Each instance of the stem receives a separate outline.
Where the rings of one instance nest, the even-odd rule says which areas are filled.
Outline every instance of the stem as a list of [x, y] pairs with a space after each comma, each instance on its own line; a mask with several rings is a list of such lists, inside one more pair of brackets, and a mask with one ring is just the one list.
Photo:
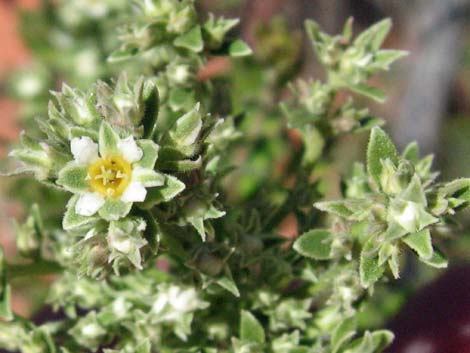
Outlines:
[[28, 264], [19, 264], [7, 265], [7, 273], [10, 278], [14, 278], [24, 276], [38, 276], [58, 273], [62, 272], [63, 268], [56, 262], [44, 260], [41, 260], [36, 262]]

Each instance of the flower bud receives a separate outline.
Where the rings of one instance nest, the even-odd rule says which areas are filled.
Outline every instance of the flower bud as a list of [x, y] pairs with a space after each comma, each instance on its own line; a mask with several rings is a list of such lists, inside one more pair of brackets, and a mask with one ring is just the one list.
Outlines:
[[389, 215], [390, 219], [397, 223], [401, 226], [408, 232], [415, 232], [419, 230], [420, 205], [412, 201], [394, 200], [391, 205], [389, 211]]
[[405, 189], [408, 185], [414, 173], [414, 169], [412, 165], [409, 161], [405, 160], [401, 160], [397, 168], [391, 160], [387, 159], [381, 161], [382, 165], [382, 172], [380, 178], [380, 183], [383, 191], [387, 194], [391, 195], [395, 195], [399, 193]]
[[172, 33], [181, 34], [186, 32], [190, 30], [194, 25], [196, 21], [196, 13], [194, 7], [190, 6], [184, 6], [181, 10], [172, 12], [171, 11], [167, 26], [167, 30]]
[[222, 270], [224, 264], [222, 260], [208, 249], [203, 247], [196, 255], [194, 259], [193, 258], [194, 265], [197, 269], [206, 274], [212, 277], [218, 276]]
[[241, 247], [244, 252], [249, 255], [255, 255], [259, 253], [263, 250], [263, 244], [262, 240], [258, 237], [254, 235], [243, 235], [241, 239]]

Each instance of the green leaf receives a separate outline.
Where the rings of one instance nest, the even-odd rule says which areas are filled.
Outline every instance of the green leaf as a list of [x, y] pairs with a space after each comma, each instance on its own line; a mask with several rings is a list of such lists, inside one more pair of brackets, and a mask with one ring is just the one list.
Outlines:
[[294, 243], [293, 248], [299, 253], [304, 256], [316, 259], [317, 260], [326, 260], [331, 258], [331, 248], [333, 237], [331, 233], [327, 230], [316, 229], [305, 233], [301, 235]]
[[135, 353], [151, 353], [151, 345], [149, 339], [144, 339], [141, 343], [137, 345], [135, 349]]
[[373, 51], [379, 50], [390, 30], [393, 22], [389, 19], [385, 19], [373, 25], [361, 33], [355, 40], [353, 44], [356, 47], [364, 47], [368, 50]]
[[157, 160], [160, 147], [154, 142], [151, 140], [142, 139], [137, 141], [138, 146], [142, 149], [143, 155], [141, 159], [134, 164], [143, 168], [153, 169]]
[[147, 194], [146, 198], [144, 202], [140, 204], [140, 207], [147, 209], [153, 207], [153, 206], [162, 202], [167, 202], [175, 197], [185, 189], [185, 184], [175, 177], [170, 175], [165, 175], [165, 184], [160, 187], [151, 188], [147, 189]]
[[146, 223], [146, 228], [144, 231], [144, 236], [148, 243], [153, 253], [156, 254], [158, 250], [160, 242], [161, 233], [158, 224], [156, 220], [153, 216], [151, 212], [140, 210], [144, 219]]
[[76, 213], [76, 204], [80, 196], [75, 194], [69, 201], [67, 205], [65, 214], [62, 223], [64, 230], [73, 230], [84, 227], [92, 225], [100, 219], [95, 216], [82, 216]]
[[107, 198], [103, 206], [98, 211], [99, 215], [104, 219], [108, 221], [114, 221], [126, 216], [130, 211], [132, 206], [132, 202], [124, 202], [118, 199]]
[[448, 261], [440, 251], [436, 249], [434, 249], [432, 257], [429, 259], [424, 259], [420, 258], [421, 261], [426, 264], [432, 267], [441, 269], [443, 268], [447, 268], [448, 264]]
[[204, 224], [204, 219], [201, 217], [188, 217], [187, 219], [190, 224], [194, 227], [200, 236], [203, 242], [207, 241], [206, 240], [206, 236]]
[[140, 182], [146, 187], [155, 187], [164, 185], [165, 181], [165, 175], [155, 171], [151, 169], [138, 168], [134, 168], [132, 176], [133, 180]]
[[386, 97], [383, 92], [376, 88], [372, 86], [365, 84], [358, 84], [354, 85], [348, 85], [347, 87], [353, 91], [354, 92], [360, 94], [364, 96], [372, 99], [377, 102], [382, 103], [386, 100]]
[[399, 196], [402, 199], [409, 201], [411, 201], [426, 207], [427, 205], [427, 200], [419, 176], [415, 174], [406, 188]]
[[325, 142], [320, 132], [312, 125], [307, 125], [302, 129], [302, 133], [305, 146], [305, 149], [303, 157], [303, 162], [309, 164], [315, 163], [321, 155], [325, 144]]
[[383, 70], [388, 70], [390, 65], [397, 60], [408, 55], [408, 51], [396, 50], [380, 50], [375, 54], [374, 58], [374, 62], [373, 64], [374, 68], [377, 67]]
[[310, 19], [305, 20], [305, 29], [309, 38], [311, 41], [315, 50], [317, 51], [317, 46], [319, 43], [320, 30], [320, 26], [314, 21]]
[[229, 55], [232, 57], [241, 57], [248, 56], [252, 54], [252, 50], [251, 49], [244, 41], [240, 40], [237, 40], [230, 44], [229, 49]]
[[364, 247], [361, 252], [360, 259], [360, 280], [363, 287], [367, 288], [371, 286], [380, 279], [384, 271], [384, 266], [379, 265], [378, 253], [374, 249], [373, 241], [371, 240], [364, 245]]
[[189, 108], [195, 104], [195, 100], [194, 91], [187, 89], [176, 87], [171, 89], [169, 98], [168, 103], [173, 111], [180, 111], [184, 109]]
[[348, 349], [344, 350], [344, 353], [379, 353], [383, 352], [384, 348], [388, 346], [393, 340], [394, 336], [392, 332], [385, 330], [377, 330], [379, 331], [372, 332], [366, 331], [363, 337], [357, 339], [352, 343]]
[[433, 248], [432, 244], [431, 235], [429, 229], [422, 229], [424, 230], [409, 235], [403, 238], [404, 243], [406, 244], [418, 254], [421, 259], [428, 260], [432, 258], [433, 252]]
[[199, 157], [193, 160], [191, 159], [159, 161], [158, 166], [160, 169], [169, 171], [179, 173], [189, 172], [193, 170], [200, 169], [202, 165], [202, 156], [197, 156]]
[[102, 122], [99, 132], [99, 151], [101, 158], [109, 155], [118, 154], [119, 151], [117, 146], [120, 140], [119, 136], [110, 125], [106, 122]]
[[372, 204], [368, 200], [360, 199], [345, 199], [347, 200], [324, 201], [315, 203], [314, 206], [318, 209], [322, 211], [330, 213], [349, 220], [355, 220], [359, 221], [364, 219], [368, 217]]
[[144, 129], [143, 137], [151, 139], [154, 134], [156, 128], [158, 115], [159, 111], [159, 95], [157, 86], [152, 83], [152, 87], [146, 91], [146, 96], [143, 103], [144, 105], [144, 114], [141, 123], [143, 125]]
[[448, 197], [452, 196], [452, 197], [461, 199], [467, 201], [465, 202], [470, 202], [470, 178], [460, 178], [447, 183], [438, 190]]
[[0, 318], [2, 318], [9, 321], [13, 319], [13, 315], [10, 304], [11, 304], [11, 288], [7, 281], [6, 273], [6, 268], [4, 252], [3, 248], [0, 245]]
[[231, 276], [224, 275], [224, 276], [217, 280], [216, 282], [218, 285], [234, 295], [236, 297], [240, 297], [240, 293], [238, 288], [236, 284]]
[[99, 137], [99, 133], [96, 130], [82, 127], [78, 126], [75, 126], [70, 128], [69, 135], [68, 139], [72, 139], [75, 137], [79, 138], [84, 136], [88, 136], [89, 137], [94, 141], [98, 141]]
[[414, 164], [415, 164], [419, 162], [419, 155], [420, 157], [419, 147], [416, 141], [415, 141], [408, 144], [403, 152], [402, 157], [410, 161]]
[[138, 48], [134, 46], [132, 46], [126, 45], [112, 52], [109, 56], [107, 60], [110, 63], [115, 63], [127, 60], [135, 56], [138, 52]]
[[395, 146], [387, 134], [379, 127], [376, 127], [372, 129], [368, 145], [367, 152], [367, 169], [370, 176], [375, 182], [378, 187], [380, 184], [380, 179], [382, 171], [382, 165], [381, 160], [389, 158], [395, 165], [398, 161], [398, 156], [397, 151]]
[[253, 315], [249, 311], [242, 310], [241, 314], [240, 331], [240, 337], [242, 341], [249, 342], [253, 342], [261, 344], [265, 343], [265, 333], [263, 327]]
[[353, 17], [349, 17], [345, 23], [344, 27], [343, 25], [342, 38], [347, 42], [349, 42], [351, 40], [353, 33], [353, 29], [354, 19]]
[[331, 345], [332, 353], [337, 353], [345, 343], [352, 339], [356, 332], [356, 322], [355, 318], [347, 318], [338, 325], [334, 330], [331, 337]]
[[191, 111], [185, 114], [178, 119], [170, 130], [169, 133], [171, 139], [175, 144], [177, 146], [186, 146], [194, 144], [199, 136], [199, 134], [202, 128], [202, 120], [201, 115], [199, 111], [199, 102]]
[[384, 120], [380, 118], [372, 116], [368, 116], [363, 118], [358, 121], [360, 125], [352, 131], [356, 132], [354, 133], [359, 133], [361, 132], [368, 131], [377, 126], [381, 126], [385, 124]]
[[88, 171], [86, 166], [79, 165], [75, 162], [69, 162], [64, 168], [60, 170], [56, 183], [72, 193], [77, 193], [86, 190], [89, 186], [87, 179]]
[[372, 333], [372, 339], [374, 347], [374, 351], [372, 352], [383, 352], [384, 349], [392, 343], [394, 339], [394, 335], [391, 331], [385, 330], [378, 330], [373, 332]]
[[174, 46], [184, 48], [197, 53], [201, 52], [204, 46], [203, 38], [202, 37], [201, 30], [200, 26], [196, 26], [188, 32], [178, 37], [174, 41]]

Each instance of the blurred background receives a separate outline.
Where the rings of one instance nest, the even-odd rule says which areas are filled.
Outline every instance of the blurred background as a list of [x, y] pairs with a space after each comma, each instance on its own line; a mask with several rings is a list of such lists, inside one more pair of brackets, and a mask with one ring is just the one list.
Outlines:
[[[396, 65], [390, 73], [374, 78], [375, 84], [386, 91], [388, 98], [385, 104], [372, 107], [373, 112], [387, 120], [387, 128], [401, 148], [413, 140], [418, 140], [422, 153], [435, 153], [435, 169], [441, 170], [443, 180], [458, 176], [470, 177], [470, 0], [200, 0], [199, 4], [202, 10], [242, 19], [239, 29], [242, 36], [254, 49], [260, 68], [269, 67], [271, 57], [283, 63], [286, 76], [321, 78], [323, 74], [303, 33], [303, 21], [312, 17], [329, 33], [339, 33], [348, 17], [354, 17], [356, 30], [360, 30], [385, 17], [392, 18], [394, 25], [391, 36], [387, 40], [385, 47], [408, 50], [411, 54]], [[459, 233], [447, 235], [452, 241], [441, 244], [451, 261], [450, 268], [437, 274], [429, 272], [412, 262], [402, 279], [393, 285], [392, 290], [377, 289], [374, 305], [366, 310], [363, 316], [363, 327], [386, 325], [396, 333], [397, 339], [388, 352], [399, 353], [470, 353], [470, 265], [470, 236], [464, 231], [470, 223], [467, 213], [461, 220], [463, 225]], [[39, 13], [40, 0], [0, 0], [0, 155], [3, 160], [10, 145], [17, 140], [22, 126], [27, 125], [32, 115], [39, 114], [46, 109], [47, 97], [41, 84], [50, 78], [57, 87], [63, 78], [73, 85], [111, 74], [93, 66], [95, 48], [86, 43], [73, 50], [73, 57], [66, 51], [52, 50], [46, 51], [42, 42], [48, 35], [56, 35], [37, 25], [38, 17], [30, 14]], [[11, 197], [12, 183], [0, 182], [0, 244], [6, 249], [7, 257], [15, 257], [14, 225], [10, 219], [23, 217], [25, 199], [19, 200]], [[45, 295], [43, 283], [53, 280], [49, 276], [34, 285], [25, 281], [17, 283], [12, 305], [16, 312], [28, 316], [36, 312], [36, 306]], [[339, 171], [347, 171], [353, 160], [363, 160], [366, 136], [346, 137], [335, 151]], [[232, 70], [243, 70], [223, 60], [215, 60], [200, 73], [201, 77], [222, 75]], [[50, 73], [41, 71], [33, 57], [39, 57], [44, 65], [52, 65], [58, 69], [53, 79], [49, 77]], [[61, 205], [60, 197], [52, 194], [44, 196], [52, 208], [57, 196], [57, 204]], [[10, 80], [16, 80], [16, 87], [25, 86], [18, 92], [9, 88]], [[14, 188], [29, 187], [17, 180]], [[79, 32], [79, 36], [86, 37], [86, 33]]]

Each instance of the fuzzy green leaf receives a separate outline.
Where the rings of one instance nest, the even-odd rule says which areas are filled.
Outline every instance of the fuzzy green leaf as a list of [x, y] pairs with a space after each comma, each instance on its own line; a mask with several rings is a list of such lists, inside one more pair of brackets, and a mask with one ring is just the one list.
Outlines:
[[366, 200], [360, 199], [347, 199], [345, 200], [339, 200], [318, 202], [314, 204], [315, 207], [322, 211], [330, 213], [339, 216], [348, 220], [362, 220], [367, 217], [371, 207], [371, 203]]
[[348, 318], [340, 323], [333, 331], [331, 339], [332, 353], [337, 353], [345, 343], [349, 341], [355, 335], [356, 331], [356, 322], [355, 318]]
[[398, 156], [396, 148], [394, 144], [386, 133], [379, 127], [376, 127], [372, 129], [368, 145], [367, 152], [367, 167], [370, 177], [374, 180], [377, 185], [380, 185], [380, 179], [382, 171], [382, 165], [381, 160], [389, 158], [395, 165], [398, 161]]
[[57, 184], [63, 187], [68, 191], [75, 193], [77, 193], [85, 190], [89, 187], [87, 179], [88, 171], [86, 166], [76, 164], [75, 162], [71, 162], [64, 167], [59, 173], [57, 181]]
[[159, 147], [156, 143], [151, 140], [138, 140], [137, 142], [138, 146], [142, 149], [143, 153], [142, 157], [139, 161], [134, 164], [141, 167], [142, 168], [153, 169], [155, 165], [156, 161], [158, 157]]
[[382, 103], [386, 100], [386, 97], [383, 92], [376, 88], [372, 86], [365, 84], [357, 84], [355, 85], [349, 85], [348, 88], [349, 88], [354, 92], [364, 96], [372, 99], [377, 102]]
[[240, 297], [240, 293], [238, 288], [236, 284], [231, 276], [224, 275], [224, 276], [217, 280], [216, 282], [218, 285], [234, 295], [236, 297]]
[[319, 131], [312, 125], [307, 125], [302, 129], [302, 133], [305, 146], [305, 149], [303, 157], [303, 162], [309, 164], [313, 163], [321, 156], [325, 143], [323, 137]]
[[182, 146], [182, 147], [194, 144], [199, 136], [202, 126], [202, 120], [201, 115], [199, 111], [199, 104], [197, 104], [191, 111], [185, 114], [177, 120], [169, 132], [171, 139], [175, 144], [177, 146]]
[[432, 257], [429, 259], [424, 259], [420, 258], [421, 261], [429, 266], [436, 268], [442, 269], [443, 268], [447, 268], [448, 264], [448, 261], [440, 251], [436, 249], [434, 249]]
[[400, 50], [380, 50], [375, 54], [373, 67], [374, 66], [379, 68], [383, 70], [388, 70], [390, 65], [397, 60], [408, 55], [408, 52]]
[[174, 41], [174, 45], [181, 48], [184, 48], [196, 53], [201, 52], [204, 46], [203, 38], [202, 37], [201, 30], [200, 26], [196, 26], [188, 32], [178, 37]]
[[251, 49], [244, 41], [240, 40], [237, 40], [230, 44], [229, 49], [229, 55], [232, 57], [241, 57], [248, 56], [252, 54], [252, 50]]
[[165, 175], [165, 184], [160, 187], [149, 188], [147, 194], [145, 201], [139, 206], [145, 209], [150, 208], [159, 203], [164, 202], [168, 202], [180, 193], [185, 189], [185, 184], [175, 177], [170, 175]]
[[155, 187], [164, 185], [165, 181], [165, 175], [155, 171], [151, 169], [137, 168], [135, 168], [132, 175], [133, 180], [140, 182], [146, 187]]
[[293, 246], [296, 251], [302, 255], [308, 257], [313, 258], [317, 260], [326, 260], [331, 258], [331, 247], [333, 239], [331, 233], [327, 230], [316, 229], [310, 231], [303, 234], [295, 241]]
[[263, 326], [259, 322], [250, 312], [244, 310], [241, 312], [240, 333], [240, 337], [242, 341], [249, 342], [253, 342], [261, 344], [265, 343], [265, 334]]
[[109, 63], [115, 63], [130, 59], [131, 58], [135, 56], [138, 52], [138, 48], [134, 46], [124, 46], [112, 52], [107, 59]]
[[6, 268], [4, 252], [3, 248], [0, 245], [0, 318], [7, 320], [13, 320], [13, 315], [10, 304], [11, 302], [11, 288], [7, 281], [6, 273], [5, 272]]
[[156, 128], [158, 115], [159, 111], [159, 95], [157, 86], [153, 84], [151, 88], [146, 92], [146, 96], [144, 100], [144, 114], [141, 123], [144, 128], [143, 138], [152, 138]]
[[369, 50], [374, 51], [379, 50], [390, 30], [393, 22], [389, 19], [385, 19], [379, 22], [378, 22], [367, 29], [360, 34], [354, 41], [353, 45], [357, 47], [364, 47]]
[[452, 197], [460, 199], [466, 202], [470, 202], [470, 178], [460, 178], [447, 183], [438, 190], [448, 197], [452, 196]]
[[114, 221], [126, 216], [130, 211], [132, 206], [132, 202], [124, 202], [118, 199], [108, 198], [98, 212], [100, 216], [104, 219], [108, 221]]
[[427, 206], [427, 202], [425, 194], [419, 176], [415, 174], [412, 178], [409, 184], [405, 190], [399, 195], [403, 200], [411, 201], [424, 206]]
[[406, 147], [402, 154], [403, 158], [408, 160], [415, 164], [419, 161], [420, 152], [419, 151], [419, 147], [417, 143], [418, 142], [410, 142]]
[[406, 244], [418, 254], [421, 259], [430, 260], [433, 254], [433, 248], [431, 239], [431, 235], [429, 229], [422, 229], [424, 230], [409, 235], [403, 238], [404, 243]]
[[384, 266], [379, 265], [378, 253], [374, 250], [372, 241], [370, 241], [365, 244], [360, 256], [360, 280], [363, 287], [367, 288], [371, 286], [380, 279], [384, 271]]
[[102, 157], [119, 153], [117, 146], [120, 140], [119, 136], [114, 130], [107, 122], [103, 122], [100, 127], [99, 134], [99, 152]]
[[13, 313], [11, 307], [11, 287], [9, 284], [5, 284], [3, 289], [0, 293], [0, 318], [2, 318], [8, 321], [12, 320], [14, 318]]

